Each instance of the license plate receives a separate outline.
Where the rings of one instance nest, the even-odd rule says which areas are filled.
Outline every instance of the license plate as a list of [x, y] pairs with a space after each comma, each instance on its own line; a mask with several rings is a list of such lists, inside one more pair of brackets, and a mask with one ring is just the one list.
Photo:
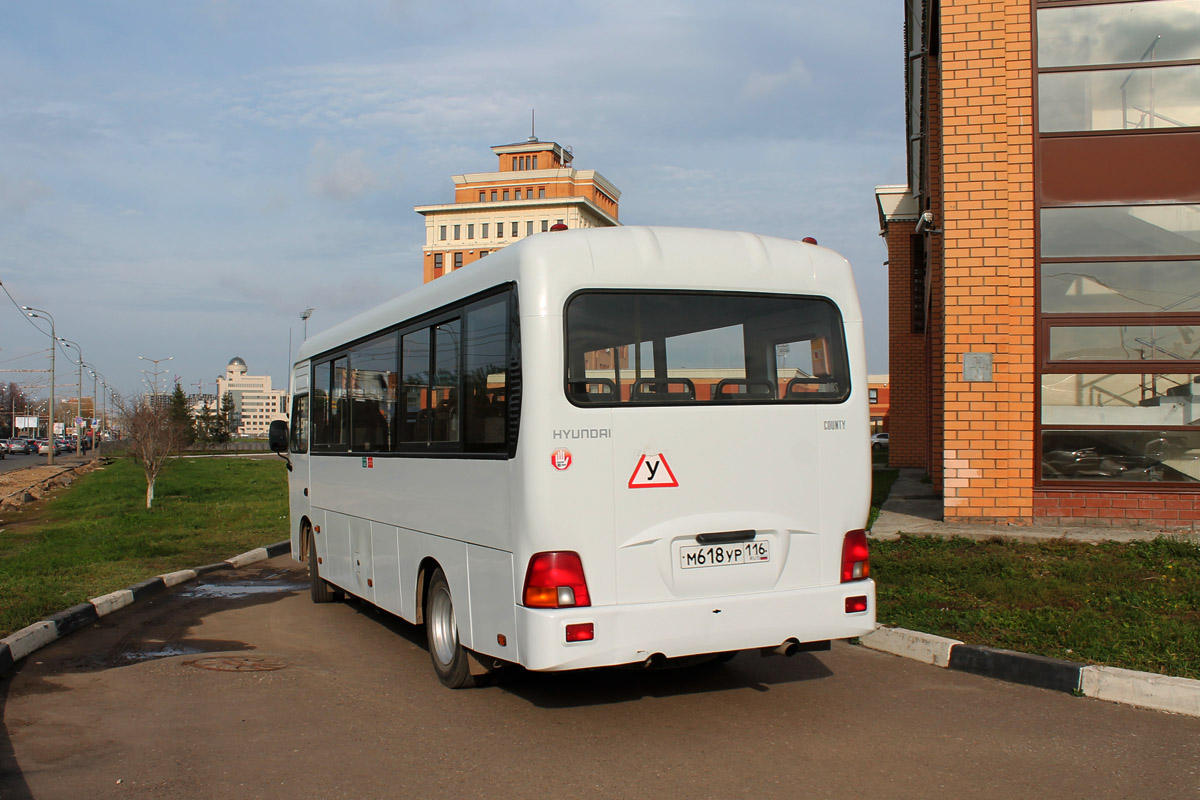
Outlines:
[[685, 569], [770, 562], [769, 544], [765, 541], [750, 541], [737, 543], [685, 546], [680, 548], [680, 567]]

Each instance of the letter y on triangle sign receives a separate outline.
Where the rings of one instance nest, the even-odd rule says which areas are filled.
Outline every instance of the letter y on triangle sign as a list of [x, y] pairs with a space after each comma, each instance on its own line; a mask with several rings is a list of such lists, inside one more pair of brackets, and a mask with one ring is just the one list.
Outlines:
[[665, 458], [662, 454], [643, 454], [640, 459], [628, 483], [628, 488], [660, 488], [675, 487], [680, 486]]

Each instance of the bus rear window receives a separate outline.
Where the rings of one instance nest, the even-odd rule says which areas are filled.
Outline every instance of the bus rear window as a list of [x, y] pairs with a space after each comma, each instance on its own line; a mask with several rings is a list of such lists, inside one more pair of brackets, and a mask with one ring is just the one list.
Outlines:
[[596, 292], [577, 293], [566, 307], [566, 392], [571, 401], [580, 405], [703, 403], [841, 403], [849, 394], [849, 372], [840, 314], [835, 305], [826, 299], [798, 296], [672, 292]]

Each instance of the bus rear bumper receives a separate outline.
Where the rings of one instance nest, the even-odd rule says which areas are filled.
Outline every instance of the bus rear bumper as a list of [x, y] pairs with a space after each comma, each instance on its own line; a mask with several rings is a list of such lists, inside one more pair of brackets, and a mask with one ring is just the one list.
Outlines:
[[[875, 584], [869, 580], [824, 587], [713, 598], [690, 599], [666, 602], [548, 610], [518, 607], [516, 620], [521, 664], [530, 670], [555, 671], [638, 663], [657, 656], [672, 658], [711, 653], [776, 647], [792, 639], [799, 643], [849, 638], [868, 634], [875, 629]], [[583, 626], [592, 625], [592, 640], [567, 642], [567, 626]], [[865, 611], [846, 611], [865, 603]]]

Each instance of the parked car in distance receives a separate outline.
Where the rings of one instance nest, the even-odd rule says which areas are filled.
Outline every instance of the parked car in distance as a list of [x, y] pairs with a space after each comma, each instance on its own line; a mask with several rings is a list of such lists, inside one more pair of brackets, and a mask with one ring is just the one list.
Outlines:
[[889, 433], [885, 432], [880, 432], [871, 435], [871, 446], [872, 450], [879, 450], [888, 448], [889, 444]]

